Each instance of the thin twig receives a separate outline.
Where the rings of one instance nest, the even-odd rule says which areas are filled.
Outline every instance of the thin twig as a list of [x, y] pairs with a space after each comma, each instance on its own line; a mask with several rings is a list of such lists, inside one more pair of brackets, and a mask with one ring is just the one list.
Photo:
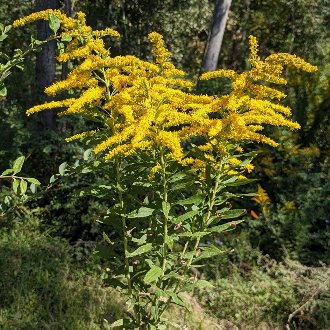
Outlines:
[[[306, 305], [316, 296], [320, 294], [327, 286], [330, 279], [330, 277], [328, 277], [328, 278], [325, 282], [325, 284], [319, 286], [314, 292], [305, 302], [289, 315], [286, 326], [287, 330], [291, 330], [290, 325], [289, 325], [294, 316], [298, 313], [303, 310]], [[329, 272], [328, 275], [330, 275]]]

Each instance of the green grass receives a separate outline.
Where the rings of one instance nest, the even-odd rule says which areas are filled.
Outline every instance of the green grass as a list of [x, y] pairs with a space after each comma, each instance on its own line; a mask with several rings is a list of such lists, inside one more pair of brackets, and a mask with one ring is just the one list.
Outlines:
[[73, 257], [74, 250], [65, 241], [40, 233], [35, 226], [21, 224], [14, 229], [1, 234], [0, 245], [0, 329], [24, 329], [28, 330], [39, 329], [68, 329], [72, 330], [93, 329], [102, 329], [103, 319], [114, 320], [120, 313], [120, 309], [113, 298], [114, 292], [102, 286], [101, 273], [94, 270], [87, 270], [92, 267], [86, 263], [75, 261]]
[[[109, 329], [108, 324], [121, 317], [124, 308], [123, 300], [116, 291], [106, 287], [103, 283], [104, 273], [99, 265], [99, 261], [85, 253], [81, 248], [70, 246], [66, 241], [40, 232], [38, 222], [31, 220], [24, 222], [13, 222], [10, 229], [3, 228], [0, 232], [0, 329], [9, 330], [37, 330], [42, 329], [63, 330], [88, 330]], [[296, 329], [306, 330], [310, 329], [321, 330], [330, 329], [330, 294], [327, 282], [330, 275], [329, 267], [308, 267], [290, 260], [280, 263], [262, 255], [256, 250], [249, 249], [248, 243], [242, 241], [242, 247], [237, 246], [235, 263], [231, 263], [228, 256], [219, 259], [202, 272], [202, 276], [208, 276], [214, 285], [213, 289], [201, 290], [192, 295], [187, 293], [183, 297], [191, 307], [191, 312], [174, 307], [167, 313], [168, 318], [179, 324], [179, 328], [189, 330], [230, 329], [255, 329], [266, 330], [285, 329], [289, 315], [306, 302], [303, 308], [291, 319], [291, 330]]]

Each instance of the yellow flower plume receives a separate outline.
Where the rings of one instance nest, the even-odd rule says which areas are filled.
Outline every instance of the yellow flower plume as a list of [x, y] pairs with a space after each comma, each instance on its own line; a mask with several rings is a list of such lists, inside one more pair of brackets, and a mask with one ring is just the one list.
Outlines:
[[[87, 136], [95, 137], [94, 153], [103, 155], [107, 161], [115, 157], [125, 157], [133, 155], [141, 150], [150, 150], [161, 149], [166, 151], [167, 156], [183, 164], [202, 169], [207, 162], [216, 162], [217, 157], [223, 153], [228, 143], [261, 142], [276, 146], [276, 142], [261, 132], [266, 125], [284, 126], [290, 129], [299, 129], [299, 124], [291, 120], [291, 109], [278, 103], [286, 95], [272, 85], [287, 83], [282, 74], [285, 67], [314, 72], [316, 68], [298, 57], [288, 54], [273, 54], [262, 60], [258, 54], [258, 44], [256, 38], [250, 36], [250, 70], [241, 73], [222, 69], [202, 74], [200, 79], [204, 80], [223, 77], [231, 80], [232, 89], [229, 94], [219, 97], [204, 95], [195, 95], [188, 91], [194, 84], [185, 78], [185, 73], [174, 66], [169, 60], [171, 53], [165, 48], [163, 37], [154, 31], [148, 35], [155, 61], [148, 62], [131, 55], [112, 57], [101, 38], [105, 36], [119, 37], [118, 31], [107, 29], [94, 31], [88, 26], [83, 13], [78, 13], [77, 18], [70, 18], [58, 10], [46, 10], [15, 21], [13, 26], [21, 26], [37, 20], [48, 20], [51, 13], [55, 14], [61, 21], [62, 34], [70, 35], [73, 39], [67, 44], [63, 53], [58, 56], [58, 61], [65, 62], [74, 59], [77, 63], [66, 79], [55, 83], [45, 89], [48, 95], [52, 96], [64, 91], [75, 90], [79, 96], [61, 101], [54, 101], [33, 107], [27, 111], [28, 115], [47, 109], [62, 107], [67, 108], [60, 114], [71, 115], [79, 115], [94, 119], [102, 125], [97, 131], [85, 132], [66, 139], [70, 141]], [[191, 156], [183, 146], [197, 140], [203, 141], [198, 148], [203, 156]], [[245, 170], [249, 172], [254, 169], [252, 165], [246, 165]], [[239, 165], [239, 161], [231, 159], [232, 166]]]

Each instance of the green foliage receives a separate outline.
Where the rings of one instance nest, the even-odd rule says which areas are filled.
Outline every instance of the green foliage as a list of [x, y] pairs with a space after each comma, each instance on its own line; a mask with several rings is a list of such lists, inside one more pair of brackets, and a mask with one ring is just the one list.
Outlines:
[[[18, 176], [22, 169], [25, 158], [24, 156], [19, 156], [13, 163], [12, 168], [6, 169], [0, 176], [1, 181], [5, 180], [11, 181], [12, 192], [19, 198], [21, 202], [25, 202], [28, 198], [28, 194], [27, 190], [29, 185], [30, 192], [33, 194], [36, 192], [36, 186], [40, 186], [40, 182], [37, 179], [33, 178]], [[14, 200], [13, 195], [7, 192], [9, 190], [5, 188], [0, 190], [0, 216], [5, 214], [4, 213], [14, 205]]]
[[79, 1], [76, 8], [87, 13], [88, 21], [91, 26], [96, 29], [102, 28], [105, 26], [113, 26], [121, 33], [122, 37], [119, 44], [112, 48], [114, 54], [133, 54], [146, 59], [149, 55], [149, 49], [147, 41], [144, 37], [154, 30], [163, 35], [168, 44], [170, 51], [173, 52], [173, 63], [179, 67], [184, 68], [192, 74], [198, 73], [210, 22], [212, 17], [213, 5], [207, 0], [181, 0], [177, 1], [169, 0], [161, 0], [129, 1], [118, 0], [112, 1], [110, 5], [107, 1], [98, 1], [92, 7], [88, 1]]
[[0, 329], [40, 329], [40, 327], [50, 329], [103, 329], [103, 318], [111, 320], [120, 314], [119, 299], [116, 293], [101, 286], [100, 279], [104, 274], [98, 272], [92, 260], [82, 259], [78, 260], [73, 257], [79, 255], [82, 248], [78, 246], [74, 248], [62, 239], [53, 238], [46, 233], [42, 234], [38, 228], [38, 222], [32, 218], [24, 223], [17, 220], [10, 230], [2, 229], [0, 237]]
[[[244, 329], [286, 329], [288, 322], [291, 329], [326, 329], [329, 325], [329, 313], [330, 309], [329, 298], [330, 293], [329, 288], [329, 267], [307, 267], [298, 262], [287, 259], [281, 263], [262, 254], [256, 249], [251, 247], [246, 239], [246, 234], [242, 232], [241, 236], [222, 238], [222, 243], [230, 247], [235, 247], [235, 253], [217, 258], [209, 269], [212, 273], [206, 274], [213, 277], [214, 286], [212, 290], [205, 289], [198, 291], [197, 296], [203, 306], [219, 319], [225, 319]], [[292, 312], [294, 316], [288, 321]]]

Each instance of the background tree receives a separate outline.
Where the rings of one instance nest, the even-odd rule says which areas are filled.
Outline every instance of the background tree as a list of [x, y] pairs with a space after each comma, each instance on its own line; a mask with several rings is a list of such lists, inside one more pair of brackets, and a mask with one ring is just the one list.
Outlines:
[[[35, 78], [36, 92], [41, 100], [44, 99], [44, 89], [48, 86], [55, 80], [56, 66], [55, 58], [57, 49], [55, 40], [47, 42], [42, 48], [41, 51], [37, 53], [36, 58], [36, 74]], [[45, 40], [51, 36], [52, 32], [49, 27], [48, 22], [44, 21], [39, 21], [37, 24], [37, 40]], [[47, 9], [59, 9], [59, 0], [36, 0], [35, 11], [39, 11]], [[48, 128], [55, 129], [55, 115], [53, 111], [49, 111], [39, 115], [40, 116], [45, 127]]]
[[208, 39], [206, 43], [205, 49], [201, 66], [201, 72], [212, 71], [216, 69], [221, 48], [224, 33], [231, 3], [231, 0], [217, 0], [215, 5], [212, 23]]

